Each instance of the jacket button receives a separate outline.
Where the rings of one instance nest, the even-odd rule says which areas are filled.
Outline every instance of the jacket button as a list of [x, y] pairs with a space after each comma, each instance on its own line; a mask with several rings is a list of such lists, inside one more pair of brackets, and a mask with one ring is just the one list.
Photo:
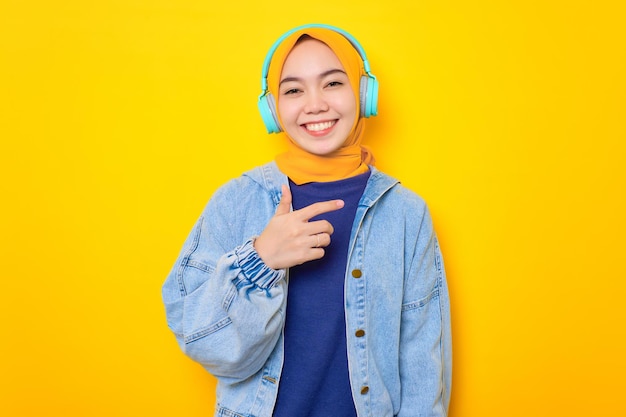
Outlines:
[[363, 275], [362, 274], [361, 270], [357, 269], [354, 269], [352, 272], [352, 276], [355, 278], [359, 278]]
[[360, 329], [356, 331], [355, 334], [356, 337], [363, 337], [365, 335], [365, 331], [362, 329]]
[[369, 387], [367, 386], [363, 386], [361, 389], [360, 393], [363, 395], [367, 394], [369, 391]]

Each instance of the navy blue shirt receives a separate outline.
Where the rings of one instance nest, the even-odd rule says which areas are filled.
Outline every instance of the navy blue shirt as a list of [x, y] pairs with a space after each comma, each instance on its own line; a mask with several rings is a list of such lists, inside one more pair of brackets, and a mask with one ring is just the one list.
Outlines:
[[290, 181], [293, 210], [300, 209], [316, 202], [338, 199], [344, 200], [345, 205], [342, 209], [320, 215], [310, 220], [326, 219], [334, 226], [330, 245], [325, 248], [325, 256], [321, 259], [290, 268], [284, 342], [285, 354], [274, 417], [357, 417], [351, 391], [348, 370], [344, 302], [344, 283], [350, 235], [357, 207], [370, 174], [369, 172], [340, 181], [307, 183], [299, 186]]

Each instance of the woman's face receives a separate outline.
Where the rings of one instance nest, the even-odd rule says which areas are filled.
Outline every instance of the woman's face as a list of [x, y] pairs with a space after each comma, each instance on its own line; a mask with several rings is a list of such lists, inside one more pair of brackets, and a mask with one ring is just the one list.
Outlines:
[[279, 86], [278, 109], [284, 131], [303, 149], [310, 153], [322, 156], [327, 155], [341, 148], [349, 134], [357, 116], [356, 100], [343, 66], [333, 51], [322, 42], [312, 39], [307, 39], [297, 44], [288, 55], [283, 67]]

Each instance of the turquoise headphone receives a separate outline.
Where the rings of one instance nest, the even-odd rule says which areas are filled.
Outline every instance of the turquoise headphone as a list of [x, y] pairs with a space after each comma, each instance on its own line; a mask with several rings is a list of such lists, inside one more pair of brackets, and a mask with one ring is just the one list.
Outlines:
[[323, 28], [335, 31], [344, 36], [351, 44], [359, 54], [363, 62], [364, 69], [366, 74], [361, 77], [359, 94], [360, 102], [360, 116], [363, 117], [377, 116], [378, 82], [376, 78], [370, 71], [369, 63], [366, 56], [365, 52], [357, 40], [348, 33], [339, 28], [323, 24], [309, 24], [294, 28], [281, 36], [271, 47], [264, 61], [262, 72], [262, 92], [258, 99], [258, 105], [260, 112], [268, 133], [278, 133], [282, 131], [278, 119], [274, 96], [268, 90], [267, 78], [272, 57], [279, 45], [288, 37], [294, 33], [303, 29], [310, 28]]

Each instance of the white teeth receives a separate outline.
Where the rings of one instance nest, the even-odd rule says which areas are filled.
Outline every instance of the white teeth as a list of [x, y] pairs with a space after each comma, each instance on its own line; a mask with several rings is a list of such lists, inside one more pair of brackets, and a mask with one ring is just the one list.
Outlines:
[[321, 131], [327, 129], [331, 127], [335, 124], [335, 121], [326, 121], [328, 122], [317, 123], [307, 124], [305, 125], [307, 130], [312, 131]]

